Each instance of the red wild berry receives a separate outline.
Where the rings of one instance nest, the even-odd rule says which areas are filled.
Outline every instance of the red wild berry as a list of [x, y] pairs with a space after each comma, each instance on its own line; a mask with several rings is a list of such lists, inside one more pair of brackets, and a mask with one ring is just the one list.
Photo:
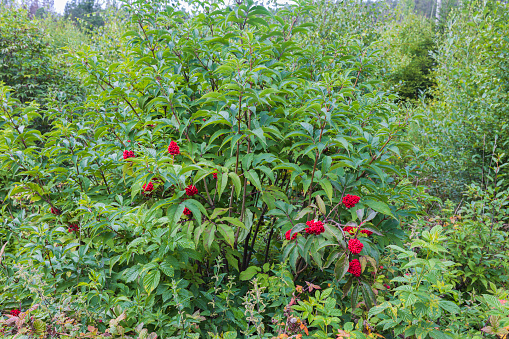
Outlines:
[[362, 272], [361, 265], [358, 259], [354, 259], [349, 263], [349, 267], [348, 272], [352, 274], [357, 277], [359, 277], [360, 276]]
[[131, 142], [131, 140], [127, 140], [127, 142]]
[[386, 289], [390, 289], [391, 288], [390, 285], [386, 284], [384, 284], [384, 286]]
[[185, 188], [185, 192], [187, 196], [193, 196], [198, 193], [198, 192], [197, 188], [193, 185], [189, 185], [189, 186]]
[[353, 195], [348, 194], [344, 197], [343, 197], [342, 201], [346, 208], [349, 209], [353, 207], [360, 201], [360, 197]]
[[292, 240], [296, 239], [297, 235], [298, 232], [293, 234], [291, 238], [290, 237], [292, 230], [291, 228], [290, 230], [288, 230], [285, 234], [286, 241], [287, 240]]
[[68, 227], [68, 231], [69, 233], [73, 232], [78, 233], [80, 228], [78, 224], [69, 224]]
[[179, 155], [180, 153], [179, 147], [177, 143], [175, 141], [171, 141], [168, 147], [168, 153], [172, 155]]
[[126, 159], [135, 157], [134, 152], [135, 151], [131, 151], [125, 150], [123, 152], [123, 159]]
[[206, 121], [205, 117], [204, 119], [203, 117], [203, 121]]
[[342, 230], [346, 233], [348, 233], [352, 235], [355, 234], [355, 233], [357, 229], [356, 227], [348, 226], [347, 226]]
[[324, 229], [323, 222], [319, 221], [311, 220], [312, 221], [308, 221], [306, 224], [308, 227], [304, 230], [307, 232], [305, 233], [318, 235], [324, 232]]
[[192, 213], [186, 206], [183, 212], [184, 215], [188, 215], [188, 216], [192, 215]]
[[354, 238], [355, 239], [350, 239], [348, 243], [348, 248], [352, 254], [359, 254], [362, 250], [363, 249], [363, 245], [359, 240]]
[[18, 317], [21, 312], [21, 311], [17, 309], [14, 309], [10, 311], [10, 315], [17, 317]]
[[372, 235], [373, 233], [372, 231], [368, 230], [361, 230], [360, 232], [367, 235], [368, 236]]
[[149, 193], [153, 191], [154, 187], [153, 183], [151, 182], [147, 183], [149, 184], [144, 184], [142, 187], [145, 193]]
[[61, 213], [62, 212], [58, 209], [53, 207], [51, 207], [51, 213], [55, 215], [60, 215]]
[[213, 174], [213, 178], [216, 179], [217, 179], [218, 173], [214, 172]]
[[152, 128], [155, 127], [155, 124], [148, 124], [147, 126]]

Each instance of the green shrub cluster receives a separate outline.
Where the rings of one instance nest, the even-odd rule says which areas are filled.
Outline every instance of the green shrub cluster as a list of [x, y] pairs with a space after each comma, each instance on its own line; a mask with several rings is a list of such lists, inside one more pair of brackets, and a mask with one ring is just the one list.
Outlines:
[[[0, 165], [4, 178], [0, 191], [3, 203], [0, 207], [0, 304], [3, 310], [0, 332], [4, 337], [51, 338], [360, 338], [463, 338], [500, 337], [509, 333], [506, 208], [503, 156], [490, 156], [494, 175], [480, 185], [471, 185], [461, 206], [450, 204], [433, 216], [425, 215], [424, 207], [437, 202], [420, 183], [429, 172], [431, 147], [421, 152], [408, 141], [408, 129], [427, 124], [429, 115], [409, 114], [380, 78], [383, 55], [418, 55], [417, 50], [428, 48], [420, 36], [413, 41], [414, 22], [393, 37], [412, 40], [412, 46], [397, 46], [392, 50], [379, 41], [386, 8], [352, 1], [335, 4], [327, 17], [327, 4], [300, 3], [268, 9], [251, 1], [224, 6], [203, 1], [183, 11], [157, 1], [139, 1], [124, 5], [126, 23], [114, 18], [82, 44], [71, 39], [65, 55], [52, 58], [73, 68], [66, 73], [87, 90], [83, 100], [63, 100], [37, 92], [34, 98], [46, 98], [44, 106], [19, 97], [18, 89], [0, 84]], [[22, 19], [37, 32], [44, 23]], [[67, 32], [59, 32], [52, 41], [58, 46]], [[41, 119], [51, 127], [47, 130], [35, 128]], [[18, 12], [4, 14], [6, 22]]]
[[414, 101], [425, 94], [430, 97], [431, 90], [435, 83], [432, 72], [435, 63], [431, 53], [435, 51], [436, 47], [436, 40], [433, 23], [428, 19], [409, 13], [405, 15], [401, 15], [382, 28], [381, 40], [382, 48], [384, 51], [381, 63], [382, 68], [385, 72], [386, 86], [389, 86], [398, 93], [400, 100]]
[[[459, 200], [466, 186], [473, 182], [485, 188], [491, 177], [495, 175], [492, 159], [492, 155], [503, 157], [502, 163], [506, 163], [505, 156], [508, 141], [507, 126], [509, 80], [507, 66], [509, 48], [507, 38], [509, 11], [505, 5], [497, 2], [475, 2], [453, 12], [444, 30], [442, 41], [434, 55], [437, 65], [435, 76], [437, 83], [434, 100], [416, 109], [426, 116], [414, 140], [425, 147], [435, 149], [441, 156], [433, 156], [423, 169], [428, 179], [427, 183], [437, 196]], [[504, 164], [498, 176], [499, 180], [507, 175], [507, 170]]]

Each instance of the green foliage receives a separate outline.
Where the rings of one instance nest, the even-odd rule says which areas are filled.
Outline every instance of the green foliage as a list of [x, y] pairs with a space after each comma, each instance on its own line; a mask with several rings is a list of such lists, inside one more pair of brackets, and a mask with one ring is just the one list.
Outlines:
[[66, 3], [64, 11], [64, 17], [72, 20], [76, 22], [84, 28], [89, 29], [100, 27], [104, 25], [104, 19], [100, 16], [99, 12], [101, 11], [100, 4], [94, 0], [71, 0]]
[[400, 98], [405, 100], [416, 99], [424, 92], [428, 91], [433, 86], [434, 82], [431, 72], [434, 62], [430, 53], [435, 50], [433, 26], [429, 20], [412, 14], [407, 14], [392, 22], [386, 26], [382, 36], [382, 42], [385, 53], [382, 61], [388, 73], [388, 85], [395, 88], [398, 92]]
[[[453, 225], [449, 232], [449, 245], [452, 257], [456, 263], [460, 264], [456, 272], [456, 289], [460, 291], [475, 291], [485, 293], [488, 289], [490, 283], [501, 286], [509, 279], [509, 250], [506, 240], [508, 236], [506, 227], [507, 219], [507, 200], [503, 198], [509, 193], [507, 189], [503, 190], [499, 187], [501, 181], [484, 189], [473, 184], [469, 186], [465, 196], [466, 203], [461, 207], [447, 209], [442, 222]], [[439, 221], [441, 217], [436, 217], [435, 222]], [[495, 164], [498, 159], [494, 159]]]
[[[86, 294], [88, 309], [99, 314], [117, 305], [128, 310], [129, 327], [141, 321], [161, 335], [193, 332], [218, 332], [234, 329], [248, 333], [261, 330], [250, 322], [230, 323], [200, 322], [198, 328], [184, 320], [197, 306], [207, 316], [213, 313], [200, 286], [209, 286], [214, 257], [224, 257], [223, 272], [249, 281], [266, 263], [279, 263], [283, 244], [277, 239], [291, 227], [319, 217], [329, 230], [325, 236], [308, 236], [306, 245], [315, 263], [305, 251], [290, 251], [290, 266], [296, 274], [317, 274], [329, 252], [329, 242], [336, 239], [336, 248], [345, 247], [337, 236], [346, 222], [362, 218], [362, 213], [352, 213], [341, 204], [346, 192], [363, 197], [356, 209], [365, 210], [375, 232], [386, 232], [385, 244], [398, 232], [396, 219], [417, 213], [423, 189], [408, 184], [411, 171], [394, 165], [393, 160], [412, 145], [397, 140], [406, 124], [395, 117], [394, 98], [367, 80], [377, 51], [351, 39], [349, 44], [310, 45], [304, 42], [313, 24], [293, 18], [311, 18], [315, 6], [292, 6], [273, 13], [253, 4], [209, 10], [191, 17], [170, 7], [153, 12], [153, 4], [135, 4], [130, 7], [132, 29], [123, 35], [127, 46], [118, 62], [110, 63], [105, 50], [86, 47], [70, 49], [69, 59], [91, 90], [85, 103], [66, 105], [56, 101], [47, 113], [54, 129], [42, 135], [27, 127], [36, 116], [35, 108], [15, 107], [16, 103], [3, 88], [5, 145], [1, 165], [11, 173], [7, 207], [12, 216], [3, 220], [13, 232], [3, 234], [10, 243], [24, 244], [15, 262], [26, 263], [29, 259], [47, 274], [58, 294], [72, 287]], [[363, 242], [367, 252], [363, 259], [375, 263], [383, 246], [366, 238]], [[181, 155], [168, 155], [169, 140], [179, 142]], [[336, 266], [338, 281], [347, 271], [348, 259]], [[194, 184], [199, 193], [186, 199], [184, 188]], [[123, 150], [134, 150], [135, 157], [122, 160]], [[149, 182], [155, 186], [153, 192], [143, 189]], [[370, 214], [367, 207], [379, 212]]]
[[[445, 29], [442, 43], [434, 56], [437, 63], [436, 75], [437, 89], [434, 94], [435, 100], [422, 106], [422, 110], [426, 117], [414, 140], [420, 144], [435, 148], [441, 155], [428, 164], [423, 169], [428, 175], [428, 185], [435, 195], [459, 200], [466, 185], [474, 182], [481, 186], [486, 186], [488, 176], [494, 176], [491, 160], [493, 155], [503, 154], [507, 148], [508, 136], [507, 132], [508, 96], [509, 80], [507, 71], [508, 49], [507, 37], [509, 12], [506, 6], [497, 1], [483, 3], [474, 2], [455, 12]], [[504, 167], [498, 177], [504, 178], [508, 171]]]
[[[333, 4], [305, 2], [268, 9], [249, 1], [228, 6], [199, 1], [184, 12], [158, 1], [130, 3], [87, 36], [71, 34], [74, 29], [68, 22], [22, 21], [36, 32], [46, 29], [47, 59], [83, 84], [88, 96], [83, 100], [68, 100], [66, 92], [36, 95], [44, 104], [19, 99], [17, 88], [0, 85], [0, 168], [2, 175], [0, 217], [0, 304], [5, 311], [0, 324], [4, 336], [73, 337], [197, 338], [396, 338], [458, 338], [505, 332], [507, 319], [507, 258], [502, 154], [492, 158], [490, 185], [472, 186], [463, 209], [443, 212], [447, 215], [425, 220], [422, 207], [434, 200], [419, 183], [430, 164], [431, 147], [420, 153], [407, 139], [407, 128], [419, 129], [422, 116], [397, 105], [380, 68], [385, 55], [393, 58], [385, 64], [401, 70], [424, 57], [431, 26], [411, 16], [400, 26], [395, 25], [386, 5], [348, 1]], [[42, 118], [51, 127], [47, 131], [34, 128]], [[66, 45], [67, 55], [48, 53]], [[450, 217], [456, 229], [441, 221]], [[377, 41], [386, 34], [387, 42]]]
[[67, 100], [79, 94], [78, 84], [74, 79], [70, 78], [61, 65], [56, 64], [52, 59], [52, 54], [57, 52], [48, 42], [46, 33], [38, 26], [38, 21], [30, 20], [26, 11], [11, 8], [3, 8], [0, 12], [0, 81], [14, 90], [14, 95], [23, 102], [37, 101], [41, 105], [45, 105], [45, 98], [52, 92], [66, 92]]
[[398, 335], [404, 333], [405, 337], [414, 336], [424, 338], [452, 338], [447, 330], [447, 325], [442, 322], [438, 323], [439, 319], [443, 319], [445, 314], [455, 314], [459, 312], [459, 308], [454, 302], [450, 301], [454, 295], [453, 287], [441, 278], [448, 269], [453, 266], [454, 262], [441, 260], [441, 256], [446, 250], [441, 244], [447, 239], [443, 234], [443, 228], [435, 225], [430, 231], [423, 231], [421, 237], [412, 241], [410, 249], [419, 248], [420, 257], [413, 251], [392, 245], [388, 246], [398, 252], [398, 259], [402, 265], [402, 269], [411, 272], [402, 277], [396, 277], [391, 281], [402, 283], [395, 290], [395, 300], [383, 303], [370, 311], [370, 315], [375, 315], [385, 311], [385, 313], [379, 315], [380, 321], [377, 325], [395, 329], [394, 333]]

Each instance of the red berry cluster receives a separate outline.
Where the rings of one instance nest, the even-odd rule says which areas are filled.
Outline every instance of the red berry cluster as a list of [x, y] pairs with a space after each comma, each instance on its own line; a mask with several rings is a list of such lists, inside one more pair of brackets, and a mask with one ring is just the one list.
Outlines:
[[68, 227], [68, 232], [70, 233], [75, 232], [78, 233], [80, 228], [78, 224], [69, 224]]
[[180, 153], [179, 147], [177, 143], [175, 141], [171, 141], [168, 147], [168, 153], [172, 155], [179, 155]]
[[347, 195], [343, 197], [342, 201], [346, 208], [348, 209], [353, 207], [360, 201], [360, 197], [353, 195], [347, 194]]
[[10, 315], [17, 317], [21, 312], [21, 311], [17, 309], [14, 309], [10, 311]]
[[323, 223], [324, 222], [311, 220], [312, 221], [308, 221], [306, 224], [308, 227], [304, 230], [307, 232], [305, 233], [318, 235], [324, 232], [324, 228]]
[[356, 232], [357, 228], [355, 227], [349, 226], [345, 226], [347, 227], [343, 228], [343, 231], [346, 233], [352, 234], [352, 235]]
[[189, 210], [186, 206], [183, 212], [184, 215], [191, 216], [192, 214], [191, 210]]
[[349, 267], [348, 272], [352, 274], [357, 277], [358, 277], [361, 275], [362, 271], [361, 265], [358, 259], [354, 259], [349, 263]]
[[294, 233], [292, 237], [290, 239], [290, 237], [292, 230], [291, 228], [290, 230], [288, 230], [285, 234], [286, 241], [287, 240], [292, 240], [296, 239], [297, 235], [298, 232]]
[[149, 184], [144, 184], [142, 187], [144, 191], [144, 192], [149, 193], [153, 191], [154, 187], [153, 183], [151, 182], [147, 183]]
[[363, 243], [362, 243], [357, 239], [353, 238], [355, 239], [350, 239], [348, 243], [348, 248], [350, 252], [354, 254], [358, 254], [362, 251], [363, 247]]
[[187, 196], [193, 196], [198, 193], [198, 192], [197, 188], [193, 185], [189, 185], [189, 186], [185, 188], [185, 192]]
[[61, 213], [62, 212], [58, 209], [53, 207], [51, 207], [51, 213], [55, 215], [60, 215]]
[[216, 172], [213, 173], [213, 178], [216, 179], [217, 179], [218, 175], [218, 173]]
[[[357, 231], [357, 227], [347, 226], [342, 230], [346, 233], [348, 233], [352, 235]], [[361, 230], [360, 233], [366, 234], [368, 236], [372, 235], [373, 233], [372, 231], [366, 230]]]
[[135, 151], [131, 151], [125, 150], [123, 152], [123, 159], [135, 158], [133, 157], [135, 157], [134, 152]]

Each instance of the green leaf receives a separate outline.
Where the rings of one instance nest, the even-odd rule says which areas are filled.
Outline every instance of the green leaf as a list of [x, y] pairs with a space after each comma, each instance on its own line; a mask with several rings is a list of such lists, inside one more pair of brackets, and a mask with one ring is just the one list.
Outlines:
[[166, 260], [162, 262], [159, 267], [162, 271], [163, 273], [169, 277], [173, 277], [174, 275], [174, 267]]
[[329, 238], [333, 237], [337, 242], [337, 243], [345, 249], [346, 249], [346, 244], [344, 240], [343, 232], [337, 227], [330, 224], [325, 224], [324, 227], [326, 236], [330, 237]]
[[143, 284], [144, 288], [147, 292], [149, 294], [155, 289], [156, 289], [159, 284], [160, 278], [160, 271], [158, 270], [152, 270], [147, 273], [143, 279]]
[[331, 182], [327, 179], [326, 178], [322, 178], [319, 182], [321, 186], [324, 190], [327, 196], [332, 203], [333, 200], [333, 190]]
[[366, 288], [366, 287], [369, 288], [365, 283], [362, 283], [361, 287], [361, 291], [363, 299], [367, 309], [369, 310], [370, 309], [373, 307], [373, 304], [369, 294]]
[[326, 214], [326, 209], [325, 204], [321, 197], [318, 194], [316, 197], [316, 201], [319, 208], [320, 213], [325, 216]]
[[208, 251], [210, 248], [215, 238], [216, 226], [214, 225], [208, 225], [210, 226], [206, 228], [203, 234], [204, 234], [204, 245], [206, 250]]
[[441, 300], [439, 304], [440, 308], [452, 314], [455, 314], [460, 313], [460, 309], [458, 305], [453, 302], [444, 300]]
[[[228, 181], [228, 173], [218, 173], [217, 185], [218, 191], [218, 199], [220, 199], [222, 194], [224, 191], [227, 185]], [[239, 182], [240, 184], [240, 179]]]
[[306, 228], [307, 228], [307, 225], [303, 223], [299, 223], [293, 227], [291, 232], [290, 237], [293, 237], [293, 235], [300, 232]]
[[245, 229], [247, 229], [243, 222], [236, 218], [228, 217], [224, 217], [218, 220], [219, 221], [226, 221], [230, 223], [235, 226]]
[[351, 305], [352, 313], [354, 312], [357, 305], [358, 294], [359, 290], [359, 284], [357, 284], [354, 288], [352, 294], [351, 301]]
[[244, 174], [249, 181], [261, 192], [262, 190], [262, 188], [260, 180], [258, 174], [252, 169], [250, 170], [244, 173]]
[[391, 304], [388, 302], [383, 302], [383, 303], [370, 309], [368, 313], [368, 316], [371, 317], [383, 312], [385, 310], [390, 307], [391, 307]]
[[131, 282], [137, 279], [141, 271], [141, 269], [140, 267], [136, 265], [124, 271], [123, 275], [125, 276], [126, 282], [127, 283]]
[[250, 266], [244, 271], [240, 273], [239, 279], [243, 281], [250, 280], [261, 270], [259, 267], [255, 266]]
[[252, 130], [252, 133], [257, 136], [264, 145], [266, 145], [266, 139], [264, 135], [264, 132], [262, 128], [259, 128]]
[[217, 224], [217, 229], [219, 232], [224, 238], [229, 245], [233, 248], [234, 242], [234, 231], [231, 227], [224, 224]]
[[363, 203], [375, 211], [382, 213], [382, 214], [394, 217], [389, 206], [385, 203], [381, 201], [377, 201], [369, 199], [363, 201]]
[[333, 249], [329, 254], [329, 255], [325, 263], [324, 264], [323, 268], [327, 268], [343, 253], [340, 249]]
[[227, 174], [232, 180], [232, 182], [234, 185], [237, 196], [237, 198], [239, 197], [242, 189], [242, 186], [241, 181], [239, 177], [236, 173], [231, 172]]
[[348, 256], [347, 256], [343, 253], [340, 258], [336, 261], [334, 272], [335, 274], [336, 280], [341, 280], [346, 274], [349, 268], [349, 263]]

